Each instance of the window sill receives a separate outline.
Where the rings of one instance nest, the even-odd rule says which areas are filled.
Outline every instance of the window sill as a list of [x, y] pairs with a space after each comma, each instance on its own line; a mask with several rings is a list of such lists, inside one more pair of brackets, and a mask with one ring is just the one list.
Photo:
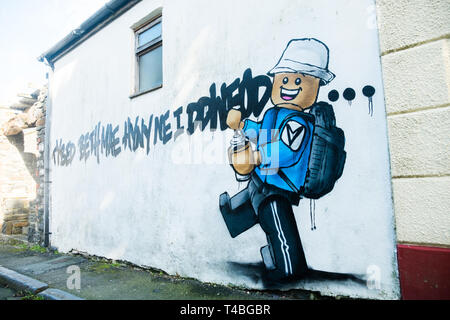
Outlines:
[[150, 89], [148, 89], [144, 91], [135, 93], [129, 96], [129, 99], [132, 99], [140, 96], [145, 94], [156, 90], [162, 88], [162, 84], [158, 86]]

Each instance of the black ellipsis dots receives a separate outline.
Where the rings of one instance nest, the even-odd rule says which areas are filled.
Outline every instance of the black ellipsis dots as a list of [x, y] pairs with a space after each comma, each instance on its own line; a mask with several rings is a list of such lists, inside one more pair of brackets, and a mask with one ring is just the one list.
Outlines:
[[362, 91], [363, 95], [369, 98], [373, 96], [375, 93], [375, 88], [369, 85], [368, 85], [366, 86], [362, 89]]
[[350, 104], [351, 102], [351, 101], [355, 99], [356, 95], [356, 94], [355, 90], [351, 88], [348, 88], [344, 90], [343, 95], [344, 99], [346, 99]]
[[370, 116], [373, 116], [373, 100], [372, 98], [375, 93], [375, 88], [369, 85], [366, 85], [362, 90], [363, 95], [367, 97], [369, 101], [369, 102], [368, 106], [369, 110], [368, 112]]
[[[372, 117], [373, 113], [373, 101], [372, 97], [373, 97], [376, 91], [374, 87], [370, 85], [367, 85], [363, 87], [362, 92], [363, 95], [368, 98], [369, 102], [369, 113]], [[343, 92], [343, 98], [348, 101], [349, 105], [351, 105], [356, 96], [356, 91], [352, 88], [346, 88]], [[332, 102], [336, 102], [339, 98], [340, 96], [338, 91], [334, 89], [328, 92], [328, 99]]]
[[339, 94], [337, 90], [331, 90], [328, 95], [328, 99], [332, 102], [334, 102], [338, 100], [339, 98]]

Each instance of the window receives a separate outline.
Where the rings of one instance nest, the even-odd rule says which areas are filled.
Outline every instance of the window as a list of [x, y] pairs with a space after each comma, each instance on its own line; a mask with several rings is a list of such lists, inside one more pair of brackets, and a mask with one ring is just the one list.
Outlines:
[[135, 31], [136, 40], [135, 38], [136, 46], [135, 50], [137, 63], [136, 72], [136, 77], [135, 96], [158, 88], [162, 87], [162, 26], [161, 17], [159, 17]]

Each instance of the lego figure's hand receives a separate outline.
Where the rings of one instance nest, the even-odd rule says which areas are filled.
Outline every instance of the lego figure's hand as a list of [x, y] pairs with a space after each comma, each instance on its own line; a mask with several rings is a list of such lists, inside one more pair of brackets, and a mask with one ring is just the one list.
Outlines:
[[241, 116], [242, 116], [240, 111], [235, 109], [231, 109], [228, 113], [226, 122], [228, 126], [229, 127], [234, 130], [241, 129], [244, 127], [244, 123], [245, 122], [241, 121]]
[[259, 151], [252, 151], [250, 147], [242, 150], [235, 152], [231, 155], [231, 162], [235, 171], [242, 175], [246, 175], [250, 173], [254, 170], [255, 166], [259, 166], [261, 163], [261, 156]]
[[256, 150], [257, 151], [254, 151], [253, 155], [255, 166], [259, 166], [260, 165], [262, 161], [261, 159], [261, 155], [260, 151]]

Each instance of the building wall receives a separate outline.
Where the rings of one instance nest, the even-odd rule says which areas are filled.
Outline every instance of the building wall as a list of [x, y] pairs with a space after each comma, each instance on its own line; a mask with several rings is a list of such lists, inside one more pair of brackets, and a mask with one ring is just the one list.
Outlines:
[[[336, 89], [341, 97], [333, 103], [338, 126], [345, 131], [347, 158], [343, 175], [330, 193], [315, 202], [316, 229], [312, 230], [310, 201], [305, 198], [294, 211], [309, 267], [326, 273], [281, 287], [281, 289], [300, 288], [320, 291], [324, 294], [379, 298], [399, 298], [386, 118], [377, 27], [370, 24], [374, 17], [374, 1], [303, 1], [267, 1], [263, 7], [259, 1], [230, 1], [223, 3], [200, 0], [196, 2], [147, 0], [141, 2], [57, 61], [50, 76], [51, 130], [51, 204], [50, 221], [51, 243], [64, 253], [74, 249], [113, 259], [119, 259], [206, 281], [261, 289], [265, 287], [258, 275], [261, 267], [260, 248], [268, 243], [260, 226], [255, 226], [236, 238], [231, 238], [219, 210], [219, 195], [225, 191], [233, 195], [245, 186], [236, 182], [226, 154], [232, 134], [231, 130], [198, 130], [188, 136], [189, 112], [207, 98], [211, 102], [223, 97], [225, 109], [238, 90], [232, 89], [227, 99], [227, 89], [235, 80], [250, 92], [258, 88], [255, 79], [268, 80], [266, 73], [275, 65], [289, 40], [310, 36], [323, 41], [330, 50], [330, 68], [338, 77], [320, 91], [318, 100], [330, 102], [328, 93]], [[163, 88], [131, 99], [134, 75], [134, 37], [131, 26], [162, 6], [163, 10]], [[363, 87], [370, 85], [377, 91], [370, 99], [362, 94]], [[176, 112], [180, 107], [183, 132], [178, 137]], [[131, 136], [128, 129], [148, 127], [151, 122], [152, 128]], [[346, 88], [354, 88], [356, 96], [344, 94]], [[156, 123], [162, 123], [160, 136], [155, 134]], [[373, 115], [368, 111], [373, 102]], [[265, 111], [273, 106], [268, 102]], [[250, 67], [252, 76], [245, 72]]]
[[[450, 297], [450, 286], [448, 274], [450, 266], [450, 153], [450, 2], [445, 0], [426, 0], [400, 1], [378, 0], [377, 3], [381, 50], [391, 159], [393, 194], [399, 252], [400, 273], [404, 297], [422, 298], [427, 297]], [[417, 261], [421, 261], [422, 269], [417, 271]], [[442, 247], [441, 251], [430, 247]]]

